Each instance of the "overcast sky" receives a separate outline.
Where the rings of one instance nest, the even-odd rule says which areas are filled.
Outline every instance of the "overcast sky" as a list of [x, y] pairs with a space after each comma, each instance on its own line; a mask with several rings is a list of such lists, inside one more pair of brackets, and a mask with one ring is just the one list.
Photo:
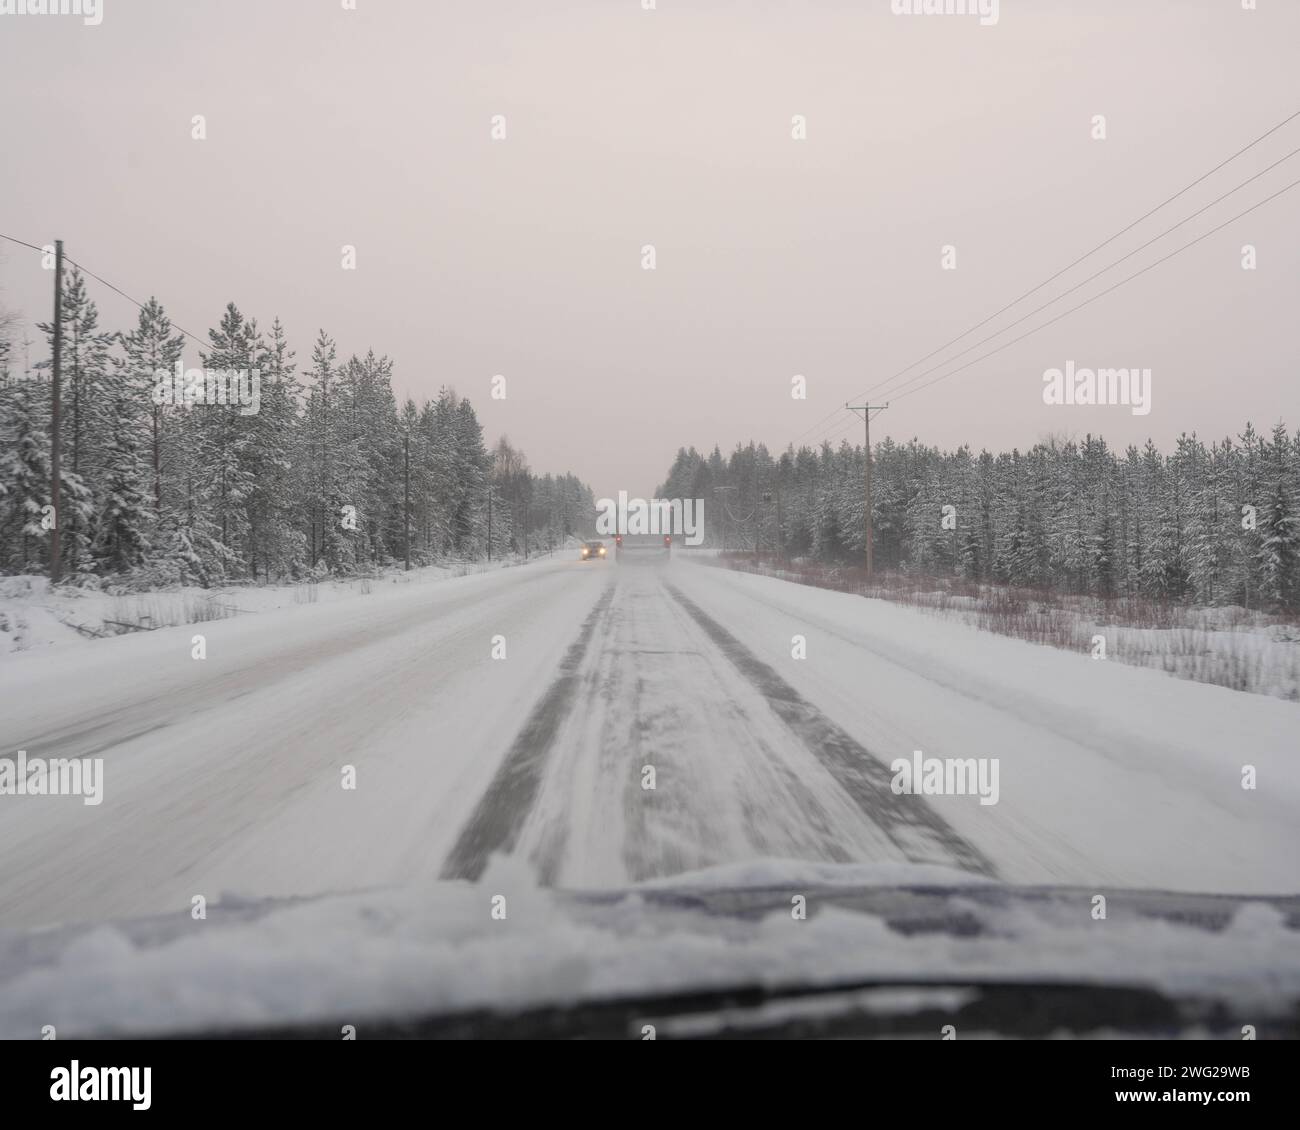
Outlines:
[[[230, 299], [266, 325], [279, 315], [304, 368], [318, 327], [336, 337], [342, 354], [373, 348], [394, 358], [398, 395], [432, 396], [444, 382], [473, 399], [490, 441], [507, 433], [538, 471], [575, 470], [601, 494], [651, 492], [680, 446], [812, 440], [852, 422], [835, 408], [994, 312], [1300, 108], [1300, 2], [1261, 0], [1253, 13], [1234, 0], [1003, 0], [993, 27], [972, 16], [894, 16], [889, 0], [663, 0], [650, 12], [637, 0], [359, 0], [353, 12], [336, 0], [106, 0], [99, 27], [70, 16], [0, 15], [0, 232], [39, 244], [61, 236], [70, 255], [138, 299], [155, 293], [176, 322], [204, 338]], [[1085, 309], [937, 385], [896, 400], [872, 435], [998, 449], [1029, 445], [1048, 432], [1100, 432], [1115, 444], [1236, 433], [1245, 420], [1300, 426], [1300, 187]], [[1135, 230], [953, 351], [1030, 310], [1300, 146], [1300, 117]], [[1152, 369], [1152, 410], [1045, 406], [1042, 373], [1066, 365]], [[1067, 308], [1300, 178], [1298, 155], [1065, 301]], [[49, 277], [32, 251], [0, 243], [0, 302], [32, 321], [49, 318]], [[92, 282], [104, 326], [128, 328], [134, 308]], [[340, 269], [342, 245], [356, 245], [357, 270]], [[792, 375], [806, 376], [808, 399], [791, 399]], [[493, 375], [506, 376], [506, 400], [489, 398]], [[1245, 243], [1257, 247], [1258, 269], [1241, 269]], [[941, 270], [942, 246], [956, 247], [956, 270]], [[206, 116], [207, 140], [190, 138], [195, 114]], [[492, 140], [492, 115], [505, 115], [506, 139]], [[792, 139], [792, 116], [805, 116], [807, 140]], [[644, 244], [655, 245], [656, 270], [641, 269]], [[1105, 115], [1107, 139], [1093, 140], [1093, 115]]]

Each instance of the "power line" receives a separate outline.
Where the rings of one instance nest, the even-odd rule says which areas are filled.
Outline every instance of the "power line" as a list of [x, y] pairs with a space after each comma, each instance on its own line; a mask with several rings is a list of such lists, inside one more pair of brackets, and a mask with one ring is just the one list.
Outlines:
[[[1052, 282], [1150, 217], [1170, 203], [1177, 199], [1295, 119], [1300, 116], [1300, 110], [1297, 110], [1206, 172], [1173, 194], [1132, 222], [1014, 300], [970, 327], [947, 342], [859, 394], [864, 399], [872, 392], [889, 383], [966, 337]], [[827, 413], [795, 437], [794, 444], [822, 427], [841, 410], [836, 408]]]
[[[143, 304], [76, 261], [70, 259], [73, 265], [83, 272], [103, 285], [128, 300], [141, 309], [146, 308]], [[169, 318], [168, 321], [172, 328], [194, 341], [201, 346], [207, 348], [211, 348], [211, 343], [204, 341], [177, 324]]]
[[715, 488], [716, 493], [721, 494], [724, 510], [735, 525], [743, 525], [752, 519], [757, 511], [757, 502], [750, 514], [742, 519], [737, 519], [732, 512], [726, 497], [726, 492], [732, 490], [738, 490], [738, 486], [732, 485]]
[[[65, 255], [64, 260], [104, 286], [126, 299], [140, 309], [145, 309], [145, 305], [100, 276], [71, 258]], [[210, 349], [210, 343], [204, 341], [169, 319], [168, 320], [172, 328], [194, 341], [202, 347]], [[22, 240], [0, 233], [0, 239], [4, 239], [44, 254], [46, 249]]]
[[[959, 373], [1052, 325], [1098, 300], [1222, 230], [1238, 220], [1300, 185], [1300, 180], [1296, 180], [1206, 232], [1078, 304], [1058, 314], [1041, 324], [948, 372], [918, 386], [896, 394], [893, 399], [902, 399]], [[826, 442], [846, 432], [853, 424], [851, 420], [848, 425], [836, 428], [819, 442]], [[956, 358], [951, 358], [935, 368], [942, 368]]]
[[850, 421], [835, 426], [819, 440], [816, 445], [820, 447], [823, 443], [829, 443], [842, 438], [851, 430], [854, 425], [855, 421]]
[[0, 233], [0, 238], [8, 240], [12, 242], [39, 252], [45, 254], [45, 249], [10, 236]]
[[901, 399], [950, 377], [1032, 335], [1094, 302], [1188, 249], [1259, 208], [1300, 185], [1300, 180], [1296, 180], [1274, 193], [1208, 231], [1104, 290], [1021, 335], [931, 381], [899, 394], [897, 398]]
[[940, 369], [975, 349], [985, 344], [1058, 302], [1150, 246], [1275, 168], [1300, 153], [1300, 146], [1279, 160], [1173, 225], [1164, 231], [1038, 307], [979, 341], [939, 363], [909, 378], [891, 392], [898, 392], [922, 377]]
[[[970, 334], [1060, 277], [1108, 245], [1205, 180], [1300, 115], [1299, 109], [1210, 170], [1169, 197], [1140, 217], [1011, 302], [940, 347], [872, 387], [871, 391], [891, 381]], [[1293, 150], [1284, 160], [1295, 154]]]

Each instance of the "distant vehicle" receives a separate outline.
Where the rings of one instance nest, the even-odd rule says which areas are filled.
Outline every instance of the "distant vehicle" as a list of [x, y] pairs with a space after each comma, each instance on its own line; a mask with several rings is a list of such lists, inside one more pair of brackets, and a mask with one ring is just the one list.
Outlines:
[[671, 535], [644, 535], [622, 534], [615, 537], [615, 561], [620, 564], [653, 564], [666, 563], [671, 559], [672, 545]]
[[603, 542], [597, 540], [584, 542], [581, 548], [581, 560], [595, 560], [605, 558], [607, 554], [607, 549]]

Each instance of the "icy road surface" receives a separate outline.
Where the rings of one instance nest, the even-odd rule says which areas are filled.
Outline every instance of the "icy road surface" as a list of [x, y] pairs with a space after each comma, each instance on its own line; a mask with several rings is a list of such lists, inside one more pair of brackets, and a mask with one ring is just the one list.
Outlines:
[[[1300, 706], [1000, 638], [882, 603], [679, 561], [664, 569], [553, 559], [495, 573], [377, 590], [372, 596], [124, 637], [7, 663], [1, 672], [0, 756], [103, 758], [104, 802], [92, 807], [73, 797], [0, 797], [0, 927], [103, 920], [189, 909], [193, 896], [308, 894], [481, 876], [494, 853], [512, 856], [546, 885], [608, 888], [710, 866], [774, 858], [835, 862], [936, 864], [1010, 882], [1255, 893], [1294, 893], [1300, 846]], [[926, 757], [999, 758], [1000, 798], [894, 796], [889, 763], [920, 749]], [[205, 635], [207, 659], [191, 659], [192, 635]], [[1243, 766], [1254, 766], [1258, 788], [1242, 789]], [[807, 658], [792, 658], [793, 636], [805, 637]], [[342, 787], [346, 766], [355, 767], [356, 789]]]

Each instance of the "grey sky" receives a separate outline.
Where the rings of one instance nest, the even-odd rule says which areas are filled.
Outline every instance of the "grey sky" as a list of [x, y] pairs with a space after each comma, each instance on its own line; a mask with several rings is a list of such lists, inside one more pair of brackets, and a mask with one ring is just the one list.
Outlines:
[[[575, 470], [600, 493], [652, 491], [678, 446], [762, 440], [778, 450], [831, 410], [1005, 304], [1300, 107], [1300, 2], [1265, 0], [1251, 13], [1237, 0], [1003, 0], [996, 27], [962, 16], [893, 16], [888, 2], [660, 0], [654, 12], [634, 0], [439, 3], [360, 0], [352, 12], [335, 0], [106, 0], [100, 27], [62, 16], [0, 16], [0, 232], [38, 243], [62, 236], [71, 255], [133, 295], [156, 293], [176, 322], [203, 337], [229, 299], [267, 325], [279, 314], [303, 364], [321, 326], [348, 352], [374, 348], [395, 358], [398, 394], [430, 395], [447, 382], [474, 400], [491, 440], [506, 432], [538, 470]], [[1300, 425], [1300, 187], [1119, 291], [995, 357], [895, 404], [873, 432], [950, 446], [1024, 447], [1048, 431], [1101, 432], [1115, 443], [1236, 432], [1245, 419]], [[1152, 369], [1153, 411], [1043, 405], [1042, 372], [1067, 363]], [[1300, 145], [1300, 118], [1089, 263], [1095, 270]], [[1300, 177], [1299, 155], [1111, 274], [1117, 279]], [[49, 280], [32, 251], [0, 247], [0, 301], [32, 320], [49, 318]], [[92, 283], [106, 326], [126, 328], [134, 312], [123, 300]], [[1091, 271], [1080, 270], [1003, 319], [1017, 316]], [[357, 246], [358, 270], [340, 270], [341, 245]], [[791, 375], [807, 376], [808, 400], [790, 399]], [[1242, 244], [1258, 247], [1258, 270], [1241, 270]], [[206, 115], [208, 140], [190, 139], [192, 115]], [[509, 398], [490, 400], [490, 379], [505, 374]], [[942, 245], [957, 247], [957, 270], [940, 270]], [[1092, 115], [1106, 115], [1108, 140], [1090, 138]], [[640, 247], [655, 244], [657, 270], [641, 270]], [[808, 140], [791, 140], [793, 114], [807, 117]], [[507, 140], [491, 140], [492, 115], [506, 115]]]

